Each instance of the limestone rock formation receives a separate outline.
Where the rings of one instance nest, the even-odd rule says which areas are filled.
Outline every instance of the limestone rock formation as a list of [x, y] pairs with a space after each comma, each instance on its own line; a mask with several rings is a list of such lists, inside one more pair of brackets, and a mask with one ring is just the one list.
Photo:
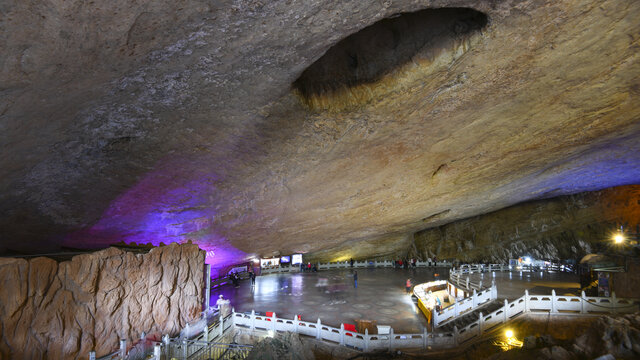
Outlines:
[[457, 259], [467, 262], [503, 262], [526, 255], [539, 259], [579, 259], [592, 252], [605, 251], [611, 246], [612, 235], [622, 224], [630, 233], [635, 233], [640, 225], [640, 185], [618, 187], [596, 192], [589, 192], [520, 204], [504, 209], [415, 233], [411, 255], [424, 258], [436, 256], [441, 259]]
[[281, 359], [286, 360], [314, 360], [315, 357], [311, 349], [304, 344], [297, 333], [290, 333], [289, 332], [282, 334], [278, 333], [275, 337], [266, 337], [256, 344], [247, 358], [249, 360], [277, 360]]
[[640, 355], [640, 315], [636, 313], [617, 317], [603, 316], [592, 323], [583, 335], [569, 341], [558, 341], [540, 340], [550, 336], [546, 335], [538, 337], [534, 340], [537, 345], [493, 355], [487, 358], [494, 360], [523, 359], [601, 359], [637, 359]]
[[204, 253], [194, 245], [174, 245], [156, 248], [143, 255], [112, 248], [89, 254], [75, 256], [72, 260], [59, 263], [51, 259], [41, 257], [29, 260], [0, 258], [0, 278], [2, 282], [0, 294], [0, 359], [87, 359], [90, 350], [95, 350], [98, 356], [105, 355], [118, 348], [118, 339], [138, 339], [143, 331], [147, 333], [174, 334], [191, 321], [199, 317], [203, 302], [203, 283]]
[[274, 1], [252, 0], [156, 0], [70, 1], [7, 0], [0, 3], [0, 189], [0, 252], [33, 252], [65, 246], [99, 248], [119, 241], [165, 243], [192, 240], [211, 253], [210, 262], [232, 264], [257, 256], [303, 252], [333, 260], [340, 255], [360, 258], [406, 251], [413, 233], [529, 200], [635, 183], [640, 179], [640, 116], [639, 2], [631, 0], [356, 0]]

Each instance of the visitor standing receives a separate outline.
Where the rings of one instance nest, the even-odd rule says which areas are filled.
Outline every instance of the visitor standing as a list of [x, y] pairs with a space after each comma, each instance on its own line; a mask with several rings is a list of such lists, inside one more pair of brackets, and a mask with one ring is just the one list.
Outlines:
[[405, 288], [406, 286], [406, 294], [409, 294], [412, 286], [411, 280], [409, 277], [406, 281]]
[[357, 284], [358, 276], [357, 271], [354, 271], [353, 280], [354, 278], [354, 288], [357, 288]]
[[354, 261], [352, 257], [350, 260], [350, 265], [352, 269], [354, 265]]
[[252, 288], [253, 287], [255, 286], [255, 282], [256, 276], [254, 272], [252, 272], [254, 271], [250, 272], [251, 284]]

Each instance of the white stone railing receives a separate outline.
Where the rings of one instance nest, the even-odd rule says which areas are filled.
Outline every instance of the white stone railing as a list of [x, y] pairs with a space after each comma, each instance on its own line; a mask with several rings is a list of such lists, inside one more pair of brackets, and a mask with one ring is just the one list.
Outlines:
[[276, 273], [292, 273], [299, 272], [300, 270], [299, 266], [295, 266], [281, 267], [277, 266], [275, 267], [265, 267], [261, 268], [260, 273], [262, 275], [264, 275]]
[[[394, 261], [390, 260], [372, 261], [365, 260], [367, 261], [354, 261], [353, 268], [368, 268], [372, 267], [379, 268], [394, 268]], [[299, 272], [300, 270], [299, 266], [292, 265], [288, 267], [278, 267], [280, 266], [265, 267], [261, 268], [261, 275], [264, 275], [278, 273], [288, 273]], [[319, 263], [316, 270], [346, 269], [351, 267], [350, 261], [339, 262]], [[420, 261], [416, 261], [416, 267], [451, 267], [453, 263], [445, 261], [436, 262]]]
[[461, 329], [454, 329], [455, 339], [461, 344], [481, 335], [488, 330], [496, 326], [507, 322], [522, 314], [529, 313], [537, 313], [555, 315], [594, 315], [624, 313], [631, 313], [640, 310], [640, 299], [617, 299], [614, 294], [611, 298], [605, 297], [586, 297], [583, 291], [580, 296], [557, 296], [554, 289], [551, 295], [531, 295], [525, 290], [525, 295], [511, 302], [504, 300], [504, 306], [486, 315], [479, 313], [478, 320]]
[[459, 316], [474, 310], [490, 301], [497, 299], [497, 288], [494, 283], [491, 287], [478, 292], [474, 288], [472, 296], [466, 298], [460, 301], [457, 301], [453, 304], [441, 310], [440, 312], [434, 311], [432, 315], [434, 327], [442, 326], [449, 321], [454, 319]]
[[449, 277], [449, 281], [454, 284], [465, 289], [470, 291], [473, 290], [483, 290], [483, 279], [476, 280], [478, 279], [471, 280], [470, 276], [463, 277], [461, 273], [456, 271], [451, 270]]
[[[344, 329], [344, 324], [337, 328], [322, 324], [319, 318], [317, 322], [297, 321], [297, 315], [292, 319], [277, 318], [275, 314], [271, 317], [256, 314], [253, 310], [251, 313], [233, 313], [233, 322], [236, 327], [253, 332], [258, 331], [269, 333], [289, 331], [365, 351], [390, 350], [405, 348], [418, 348], [440, 350], [458, 346], [481, 335], [499, 325], [507, 322], [525, 313], [537, 313], [555, 315], [573, 314], [580, 316], [602, 314], [629, 313], [637, 311], [640, 307], [640, 299], [624, 299], [595, 297], [577, 296], [557, 296], [553, 289], [551, 295], [530, 295], [525, 290], [525, 295], [511, 302], [505, 301], [502, 307], [486, 315], [479, 313], [477, 320], [460, 329], [454, 328], [453, 332], [429, 333], [425, 329], [422, 333], [406, 334], [395, 334], [392, 328], [388, 334], [362, 334]], [[470, 310], [496, 295], [497, 289], [493, 287], [457, 303], [459, 315]]]
[[[354, 261], [354, 265], [353, 268], [367, 268], [371, 267], [380, 268], [394, 268], [394, 261], [390, 260], [377, 261], [366, 261]], [[318, 270], [341, 269], [351, 268], [350, 261], [345, 261], [341, 262], [319, 263], [318, 266]], [[416, 267], [451, 267], [453, 263], [445, 261], [437, 262], [420, 261], [416, 261]]]
[[[619, 299], [615, 297], [586, 297], [583, 291], [581, 296], [558, 296], [553, 289], [551, 295], [529, 295], [528, 291], [521, 297], [511, 302], [505, 301], [502, 307], [486, 315], [479, 313], [477, 320], [460, 329], [454, 327], [453, 331], [428, 333], [425, 328], [422, 333], [396, 334], [391, 327], [388, 334], [362, 334], [344, 329], [344, 324], [337, 328], [322, 324], [319, 318], [316, 323], [297, 320], [297, 315], [292, 319], [277, 318], [275, 314], [271, 317], [257, 314], [253, 311], [249, 313], [232, 313], [215, 324], [204, 327], [186, 342], [182, 339], [166, 339], [163, 344], [157, 343], [154, 352], [159, 348], [164, 353], [169, 342], [182, 342], [186, 347], [175, 347], [187, 352], [196, 351], [203, 347], [186, 346], [192, 342], [219, 342], [231, 329], [263, 332], [268, 335], [286, 331], [293, 332], [365, 351], [388, 350], [407, 348], [416, 348], [440, 350], [458, 346], [482, 335], [495, 327], [528, 313], [536, 314], [590, 316], [605, 314], [630, 313], [640, 310], [640, 299]], [[472, 296], [446, 308], [438, 314], [434, 314], [434, 324], [437, 320], [439, 325], [469, 311], [498, 296], [496, 286], [476, 293]], [[121, 351], [102, 358], [111, 360], [122, 359], [122, 353], [126, 348], [126, 343], [121, 344]]]
[[253, 332], [258, 331], [270, 333], [289, 331], [345, 346], [349, 346], [363, 351], [390, 350], [405, 348], [421, 348], [436, 347], [440, 349], [454, 347], [455, 342], [451, 334], [429, 334], [425, 329], [422, 333], [408, 334], [395, 334], [391, 327], [388, 334], [369, 334], [367, 329], [364, 334], [344, 329], [344, 324], [337, 328], [322, 324], [320, 319], [316, 322], [309, 322], [298, 320], [296, 315], [293, 319], [278, 318], [274, 315], [270, 317], [255, 314], [253, 310], [250, 314], [238, 313], [233, 314], [234, 323], [237, 328], [244, 329]]

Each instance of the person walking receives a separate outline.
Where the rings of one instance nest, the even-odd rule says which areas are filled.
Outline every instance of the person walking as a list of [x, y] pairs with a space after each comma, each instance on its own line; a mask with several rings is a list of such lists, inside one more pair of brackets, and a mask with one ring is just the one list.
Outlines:
[[409, 277], [406, 281], [405, 288], [406, 286], [406, 294], [410, 294], [410, 292], [412, 285], [411, 280]]
[[251, 271], [250, 274], [251, 282], [251, 286], [254, 287], [255, 285], [255, 281], [256, 277], [255, 272]]
[[354, 288], [357, 288], [357, 284], [358, 276], [357, 271], [354, 271], [353, 280], [354, 278]]

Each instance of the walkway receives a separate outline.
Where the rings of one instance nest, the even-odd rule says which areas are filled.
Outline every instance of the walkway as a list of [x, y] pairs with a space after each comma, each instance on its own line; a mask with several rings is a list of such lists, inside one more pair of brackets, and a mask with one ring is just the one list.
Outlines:
[[[304, 321], [316, 321], [318, 317], [326, 324], [339, 327], [342, 322], [354, 324], [356, 319], [376, 320], [378, 325], [390, 325], [396, 333], [420, 333], [426, 325], [426, 320], [413, 303], [410, 296], [405, 295], [404, 283], [409, 276], [414, 284], [435, 280], [434, 274], [438, 273], [440, 279], [448, 279], [448, 268], [393, 269], [385, 268], [358, 270], [358, 289], [353, 288], [352, 270], [333, 270], [314, 273], [272, 274], [258, 277], [253, 292], [249, 280], [241, 282], [239, 289], [229, 285], [212, 290], [211, 303], [213, 307], [220, 293], [230, 300], [237, 312], [249, 312], [254, 309], [259, 312], [274, 311], [278, 317], [292, 318], [299, 313]], [[523, 273], [522, 280], [518, 273], [513, 273], [509, 281], [509, 273], [495, 273], [499, 297], [511, 299], [522, 296], [526, 288], [533, 294], [548, 294], [554, 287], [559, 295], [574, 291], [578, 286], [578, 276], [569, 274], [555, 274]], [[329, 285], [324, 292], [315, 287], [320, 278], [328, 278]], [[484, 273], [487, 284], [491, 283], [491, 273]]]

